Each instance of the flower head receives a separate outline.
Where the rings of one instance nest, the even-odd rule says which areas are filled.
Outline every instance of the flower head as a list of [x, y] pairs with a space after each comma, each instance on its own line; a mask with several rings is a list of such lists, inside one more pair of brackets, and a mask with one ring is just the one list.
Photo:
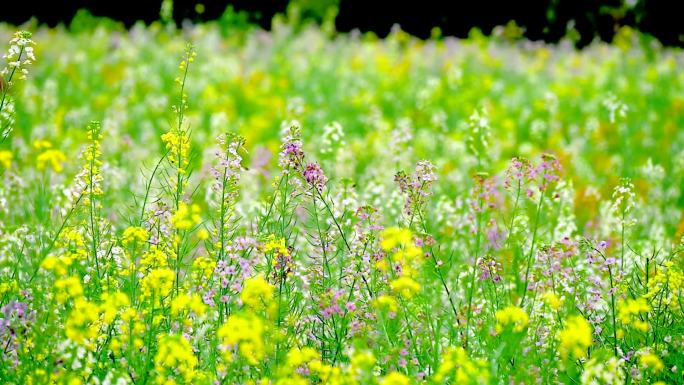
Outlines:
[[567, 319], [564, 329], [559, 332], [558, 337], [560, 344], [560, 353], [562, 358], [566, 360], [569, 356], [577, 359], [586, 357], [587, 349], [593, 344], [592, 327], [582, 316], [576, 315]]

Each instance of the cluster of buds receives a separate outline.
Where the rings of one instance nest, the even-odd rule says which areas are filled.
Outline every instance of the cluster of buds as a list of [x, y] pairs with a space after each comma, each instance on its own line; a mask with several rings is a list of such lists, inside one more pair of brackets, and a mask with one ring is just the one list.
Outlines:
[[[17, 31], [9, 42], [10, 47], [7, 53], [2, 56], [7, 65], [0, 71], [0, 75], [6, 80], [7, 84], [3, 87], [8, 87], [12, 85], [12, 80], [15, 75], [19, 76], [19, 79], [25, 79], [28, 74], [28, 66], [35, 61], [34, 47], [35, 43], [31, 38], [32, 34], [26, 31]], [[3, 94], [6, 92], [3, 89]]]

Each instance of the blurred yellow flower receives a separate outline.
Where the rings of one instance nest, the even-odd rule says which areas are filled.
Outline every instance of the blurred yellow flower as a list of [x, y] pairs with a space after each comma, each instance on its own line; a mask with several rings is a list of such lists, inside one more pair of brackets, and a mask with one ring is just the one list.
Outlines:
[[37, 166], [38, 170], [44, 170], [48, 164], [52, 168], [54, 172], [59, 173], [63, 171], [63, 164], [66, 160], [66, 155], [59, 150], [53, 149], [49, 149], [38, 155], [37, 159]]
[[516, 306], [509, 306], [501, 310], [498, 310], [495, 315], [497, 321], [496, 328], [497, 334], [509, 327], [511, 327], [514, 332], [522, 332], [528, 325], [529, 321], [529, 317], [525, 310]]
[[11, 167], [13, 156], [12, 152], [11, 152], [7, 150], [0, 150], [0, 164], [3, 168], [8, 169]]
[[567, 318], [564, 329], [559, 332], [558, 337], [560, 344], [559, 348], [561, 357], [565, 359], [570, 356], [576, 359], [583, 358], [587, 355], [587, 349], [593, 344], [592, 329], [590, 324], [581, 316], [578, 315]]

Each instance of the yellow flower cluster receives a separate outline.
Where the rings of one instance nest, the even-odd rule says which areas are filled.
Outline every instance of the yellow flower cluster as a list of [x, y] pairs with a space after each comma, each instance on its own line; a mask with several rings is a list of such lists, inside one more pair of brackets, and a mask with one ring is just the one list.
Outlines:
[[210, 278], [214, 271], [216, 267], [216, 261], [211, 258], [204, 256], [199, 256], [193, 261], [192, 266], [193, 271], [196, 279], [206, 279]]
[[392, 290], [396, 293], [400, 294], [403, 298], [409, 299], [413, 297], [416, 292], [420, 291], [421, 286], [416, 281], [411, 278], [407, 276], [402, 276], [390, 282], [390, 286]]
[[95, 304], [82, 298], [75, 299], [74, 306], [65, 323], [65, 333], [68, 338], [75, 343], [85, 345], [91, 348], [93, 340], [97, 337], [99, 330], [98, 319], [99, 321], [99, 307]]
[[102, 294], [102, 298], [103, 302], [100, 306], [100, 311], [102, 314], [102, 322], [106, 324], [111, 324], [115, 320], [121, 309], [123, 309], [130, 305], [130, 301], [128, 297], [125, 293], [119, 292], [115, 292], [111, 293], [107, 292]]
[[557, 310], [562, 306], [563, 302], [553, 291], [548, 291], [542, 294], [542, 299], [546, 305], [548, 305], [551, 309], [556, 310]]
[[57, 280], [54, 285], [55, 291], [55, 299], [60, 303], [64, 303], [69, 300], [80, 298], [83, 294], [83, 288], [80, 279], [76, 277], [72, 276], [67, 278]]
[[377, 309], [394, 313], [398, 312], [398, 305], [396, 300], [394, 297], [387, 295], [379, 295], [373, 302], [373, 304]]
[[88, 125], [88, 137], [90, 144], [82, 154], [82, 158], [84, 162], [83, 170], [81, 180], [86, 187], [87, 194], [85, 198], [85, 204], [89, 204], [90, 200], [97, 196], [103, 195], [103, 191], [101, 186], [103, 179], [101, 172], [102, 161], [101, 160], [101, 147], [100, 142], [102, 138], [100, 122], [94, 121]]
[[201, 219], [199, 214], [201, 210], [199, 206], [195, 204], [191, 205], [188, 205], [184, 202], [180, 202], [178, 209], [171, 218], [171, 222], [174, 227], [180, 230], [188, 230], [200, 223]]
[[8, 169], [11, 167], [12, 163], [13, 155], [11, 151], [5, 150], [0, 150], [0, 164], [3, 168]]
[[664, 365], [662, 361], [658, 356], [647, 349], [638, 352], [638, 360], [640, 365], [643, 369], [647, 369], [651, 370], [655, 372], [659, 372], [664, 369]]
[[[673, 262], [669, 261], [664, 264], [664, 268], [659, 270], [653, 278], [648, 283], [648, 292], [642, 297], [648, 301], [659, 297], [658, 303], [667, 306], [676, 311], [680, 307], [679, 298], [684, 292], [684, 274]], [[664, 291], [662, 296], [659, 295]]]
[[[422, 250], [414, 242], [412, 232], [408, 229], [391, 227], [384, 230], [381, 235], [380, 245], [382, 249], [390, 254], [392, 261], [401, 265], [403, 275], [412, 276], [414, 272], [414, 266], [421, 263]], [[375, 265], [379, 270], [387, 271], [389, 268], [387, 260], [382, 259]]]
[[179, 377], [187, 384], [191, 384], [198, 374], [196, 369], [198, 361], [189, 342], [182, 335], [175, 335], [168, 334], [159, 336], [159, 346], [154, 359], [155, 370], [158, 376], [157, 383], [167, 385], [176, 384], [175, 378]]
[[55, 149], [47, 149], [38, 155], [36, 159], [37, 165], [37, 169], [43, 171], [48, 164], [52, 168], [54, 172], [59, 173], [63, 172], [63, 164], [66, 160], [66, 155], [62, 151]]
[[171, 302], [171, 314], [175, 316], [179, 315], [184, 314], [189, 311], [193, 313], [198, 316], [202, 316], [206, 313], [207, 307], [203, 302], [201, 297], [196, 294], [181, 294], [173, 299]]
[[447, 382], [453, 384], [488, 384], [490, 375], [486, 361], [479, 359], [473, 359], [469, 357], [467, 352], [461, 347], [450, 347], [443, 354], [442, 360], [433, 377], [436, 382], [441, 383]]
[[380, 385], [410, 385], [411, 383], [410, 379], [405, 375], [398, 372], [391, 372], [384, 377], [380, 382]]
[[172, 290], [175, 278], [175, 273], [171, 270], [167, 268], [161, 268], [159, 269], [151, 270], [149, 274], [142, 278], [141, 282], [142, 294], [143, 298], [153, 298], [155, 302], [159, 301], [170, 294], [171, 290]]
[[189, 163], [190, 138], [187, 132], [183, 130], [178, 130], [174, 129], [162, 135], [161, 138], [165, 145], [165, 147], [168, 152], [167, 156], [169, 160], [177, 169], [180, 174], [184, 173]]
[[231, 362], [235, 359], [231, 348], [237, 345], [237, 353], [251, 365], [256, 365], [266, 355], [264, 340], [264, 336], [266, 329], [264, 322], [259, 318], [251, 314], [243, 315], [234, 314], [230, 316], [225, 324], [218, 329], [217, 335], [223, 345], [223, 356], [226, 361]]
[[566, 359], [570, 356], [576, 359], [583, 358], [587, 355], [587, 349], [593, 344], [592, 329], [590, 324], [580, 315], [569, 317], [566, 323], [564, 329], [560, 331], [558, 335], [560, 354], [563, 359]]
[[149, 237], [149, 232], [145, 229], [141, 227], [129, 227], [124, 230], [122, 238], [122, 243], [127, 246], [133, 243], [141, 244], [147, 241]]
[[508, 328], [511, 328], [513, 332], [522, 332], [528, 325], [529, 321], [529, 317], [525, 310], [516, 306], [509, 306], [505, 308], [497, 311], [495, 315], [497, 321], [496, 328], [497, 333], [500, 333]]
[[256, 310], [269, 308], [273, 305], [272, 300], [274, 294], [275, 288], [274, 286], [266, 281], [263, 275], [260, 274], [252, 278], [245, 280], [243, 289], [240, 295], [241, 301], [247, 306]]
[[276, 238], [273, 234], [269, 234], [264, 243], [263, 248], [265, 253], [268, 253], [274, 251], [277, 253], [287, 256], [289, 255], [289, 251], [285, 243], [285, 238]]
[[381, 238], [380, 245], [383, 250], [388, 251], [398, 247], [408, 247], [413, 245], [413, 240], [411, 231], [408, 229], [395, 227], [391, 227], [386, 229], [382, 233]]
[[625, 325], [630, 325], [636, 329], [643, 332], [648, 331], [648, 323], [642, 320], [640, 316], [646, 314], [652, 309], [644, 298], [638, 298], [636, 299], [628, 299], [621, 302], [618, 306], [618, 319]]
[[145, 272], [150, 269], [155, 269], [168, 266], [168, 256], [158, 247], [152, 248], [143, 255], [140, 262], [139, 272]]

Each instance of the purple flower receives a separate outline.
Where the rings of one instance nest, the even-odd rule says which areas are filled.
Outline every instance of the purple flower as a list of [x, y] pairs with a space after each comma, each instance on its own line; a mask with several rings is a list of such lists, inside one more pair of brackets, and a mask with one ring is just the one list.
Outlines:
[[302, 175], [309, 185], [316, 188], [318, 191], [322, 191], [323, 187], [324, 187], [328, 180], [323, 171], [318, 163], [313, 162], [306, 165]]

